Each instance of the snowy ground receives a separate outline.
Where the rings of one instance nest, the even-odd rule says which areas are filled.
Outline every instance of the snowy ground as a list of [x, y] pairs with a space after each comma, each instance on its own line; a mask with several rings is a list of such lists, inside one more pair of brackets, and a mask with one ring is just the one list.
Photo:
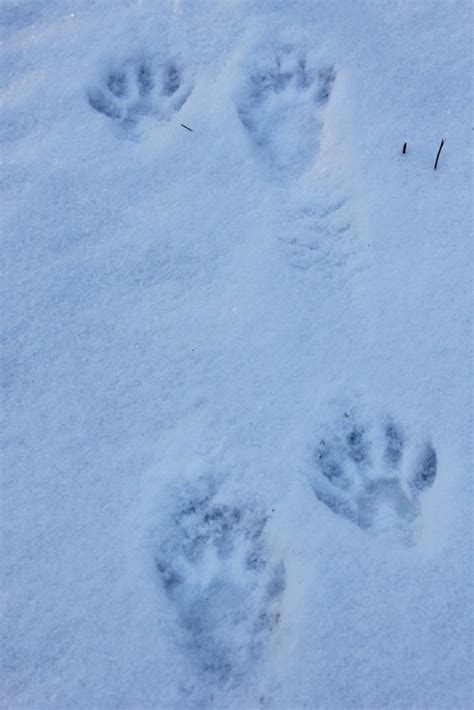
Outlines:
[[[267, 708], [280, 709], [467, 708], [472, 705], [472, 343], [471, 12], [468, 0], [128, 0], [1, 0], [3, 319], [2, 569], [3, 573], [2, 708]], [[442, 137], [446, 139], [437, 173], [432, 166]]]

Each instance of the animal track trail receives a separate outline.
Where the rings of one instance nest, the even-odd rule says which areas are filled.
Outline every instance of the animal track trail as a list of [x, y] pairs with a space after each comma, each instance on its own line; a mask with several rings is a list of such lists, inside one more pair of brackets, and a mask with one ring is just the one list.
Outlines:
[[316, 497], [337, 515], [344, 517], [371, 534], [411, 545], [416, 541], [416, 524], [421, 512], [421, 501], [424, 492], [435, 483], [437, 472], [437, 454], [430, 442], [419, 445], [409, 444], [400, 426], [392, 420], [376, 422], [371, 426], [357, 419], [353, 412], [345, 412], [338, 422], [320, 442], [314, 453], [314, 465], [311, 481]]
[[264, 58], [253, 69], [245, 82], [237, 103], [238, 115], [243, 126], [261, 155], [278, 168], [300, 173], [311, 165], [318, 150], [320, 134], [323, 122], [323, 110], [330, 98], [336, 75], [333, 65], [315, 66], [303, 51], [285, 45]]
[[284, 563], [271, 560], [265, 538], [266, 517], [255, 505], [247, 504], [243, 506], [220, 501], [217, 487], [213, 479], [201, 479], [198, 485], [178, 497], [165, 537], [158, 546], [155, 559], [157, 574], [167, 597], [174, 606], [180, 623], [185, 633], [187, 650], [199, 669], [223, 683], [234, 683], [251, 671], [264, 654], [266, 646], [280, 618], [279, 610], [286, 584]]
[[125, 131], [133, 131], [145, 116], [150, 116], [157, 120], [169, 120], [183, 105], [192, 91], [192, 87], [185, 77], [184, 72], [179, 63], [173, 60], [158, 64], [141, 56], [135, 56], [114, 63], [105, 70], [100, 81], [88, 89], [88, 101], [91, 108], [111, 120], [113, 125]]

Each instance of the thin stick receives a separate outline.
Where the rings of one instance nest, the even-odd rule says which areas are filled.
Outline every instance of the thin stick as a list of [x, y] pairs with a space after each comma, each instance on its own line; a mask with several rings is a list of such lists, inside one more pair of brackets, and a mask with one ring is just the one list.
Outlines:
[[184, 124], [181, 123], [180, 125], [187, 130], [191, 132], [194, 130], [190, 128]]
[[405, 156], [406, 153], [407, 145], [406, 141], [403, 145], [402, 152]]
[[439, 147], [435, 162], [434, 166], [434, 170], [437, 170], [438, 161], [440, 156], [441, 151], [446, 140], [442, 139]]

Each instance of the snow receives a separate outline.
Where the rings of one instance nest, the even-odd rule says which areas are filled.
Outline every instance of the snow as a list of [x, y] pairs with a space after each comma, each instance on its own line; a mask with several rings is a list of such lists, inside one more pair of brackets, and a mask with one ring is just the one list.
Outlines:
[[[469, 708], [472, 704], [472, 531], [472, 247], [471, 6], [464, 0], [389, 1], [285, 0], [3, 0], [0, 4], [2, 51], [2, 396], [2, 707], [15, 708], [271, 708], [279, 710], [310, 708]], [[436, 173], [432, 167], [441, 138], [446, 140]]]

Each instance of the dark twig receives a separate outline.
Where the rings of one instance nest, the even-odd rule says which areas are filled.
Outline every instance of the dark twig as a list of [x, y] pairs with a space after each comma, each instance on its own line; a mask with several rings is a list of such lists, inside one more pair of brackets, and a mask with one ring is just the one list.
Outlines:
[[440, 155], [442, 149], [445, 142], [445, 141], [446, 140], [442, 139], [439, 147], [435, 162], [434, 166], [434, 170], [438, 169], [437, 168], [438, 162]]
[[187, 130], [191, 132], [192, 132], [193, 129], [190, 128], [184, 124], [181, 123], [180, 125]]
[[403, 145], [402, 152], [405, 156], [406, 153], [407, 145], [406, 141]]

